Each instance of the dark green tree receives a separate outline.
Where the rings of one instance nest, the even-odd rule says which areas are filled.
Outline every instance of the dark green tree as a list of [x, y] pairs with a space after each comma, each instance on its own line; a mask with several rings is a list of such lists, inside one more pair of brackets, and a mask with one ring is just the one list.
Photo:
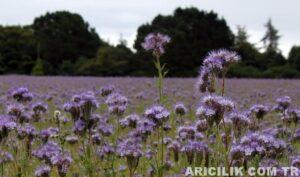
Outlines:
[[237, 33], [235, 37], [235, 43], [234, 48], [241, 56], [241, 60], [240, 64], [247, 66], [259, 67], [258, 61], [257, 61], [260, 56], [260, 54], [258, 50], [255, 46], [254, 44], [250, 43], [248, 39], [249, 37], [245, 27], [238, 26], [237, 29]]
[[139, 68], [139, 70], [144, 71], [140, 74], [152, 75], [154, 69], [150, 53], [142, 49], [141, 44], [148, 33], [153, 32], [160, 32], [169, 35], [171, 38], [171, 43], [167, 45], [166, 54], [162, 57], [163, 63], [166, 63], [169, 70], [168, 76], [194, 76], [198, 74], [198, 70], [203, 58], [207, 53], [209, 51], [213, 49], [226, 48], [231, 48], [233, 45], [233, 41], [234, 37], [225, 20], [218, 17], [217, 13], [211, 12], [200, 11], [196, 8], [177, 8], [172, 15], [165, 16], [161, 15], [156, 16], [150, 24], [144, 24], [138, 28], [137, 37], [135, 41], [134, 47], [137, 51], [135, 63], [135, 67]]
[[262, 39], [263, 44], [264, 42], [264, 47], [266, 50], [267, 51], [278, 51], [278, 42], [280, 38], [280, 34], [279, 36], [278, 31], [273, 25], [271, 20], [270, 18], [266, 24], [265, 23], [266, 32], [263, 38]]
[[273, 26], [271, 19], [270, 18], [266, 24], [265, 23], [266, 31], [266, 32], [262, 40], [264, 44], [265, 51], [259, 61], [260, 69], [265, 70], [272, 67], [281, 66], [285, 64], [286, 62], [285, 58], [284, 57], [278, 47], [280, 38], [278, 30]]
[[[65, 11], [57, 11], [59, 12], [48, 13], [36, 18], [32, 26], [35, 35], [40, 46], [40, 50], [41, 58], [43, 58], [46, 66], [45, 71], [46, 74], [59, 74], [64, 67], [60, 66], [63, 64], [75, 64], [77, 60], [81, 57], [90, 58], [94, 57], [98, 49], [103, 43], [100, 39], [94, 28], [91, 28], [88, 23], [84, 21], [82, 17], [78, 14]], [[65, 71], [67, 72], [73, 72], [71, 71]], [[66, 73], [71, 74], [73, 73]]]
[[288, 60], [290, 65], [294, 68], [298, 70], [299, 73], [300, 71], [300, 46], [293, 46], [289, 53]]
[[26, 27], [16, 26], [0, 26], [0, 73], [7, 73], [26, 74], [30, 74], [32, 68], [36, 59], [36, 45], [33, 33], [30, 27], [24, 26]]
[[129, 74], [132, 70], [131, 65], [129, 64], [134, 56], [134, 55], [131, 50], [121, 43], [115, 47], [113, 46], [109, 46], [101, 47], [98, 51], [96, 57], [92, 59], [87, 62], [83, 63], [78, 70], [78, 74], [83, 75], [91, 75], [112, 76], [120, 76], [129, 75]]
[[43, 60], [40, 58], [38, 58], [35, 63], [34, 67], [32, 69], [31, 74], [34, 75], [39, 76], [44, 75], [44, 71]]

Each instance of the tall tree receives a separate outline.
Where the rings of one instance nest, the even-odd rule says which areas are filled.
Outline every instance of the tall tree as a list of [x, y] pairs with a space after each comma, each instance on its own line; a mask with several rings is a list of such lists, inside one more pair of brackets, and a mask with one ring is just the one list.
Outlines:
[[289, 53], [288, 59], [289, 63], [292, 67], [296, 69], [300, 72], [300, 46], [293, 46]]
[[172, 15], [165, 16], [161, 15], [156, 16], [150, 24], [145, 24], [139, 27], [136, 40], [135, 41], [134, 47], [137, 51], [135, 66], [144, 72], [143, 74], [151, 75], [149, 74], [154, 70], [151, 58], [151, 54], [147, 53], [142, 49], [141, 44], [147, 34], [151, 32], [160, 32], [169, 35], [171, 38], [171, 42], [166, 49], [166, 53], [162, 58], [163, 62], [166, 63], [167, 67], [169, 70], [169, 76], [193, 76], [197, 75], [199, 67], [202, 63], [202, 59], [207, 53], [209, 51], [213, 49], [226, 48], [231, 48], [233, 45], [233, 41], [234, 37], [225, 20], [221, 18], [219, 18], [217, 14], [213, 12], [200, 11], [196, 8], [177, 8]]
[[40, 47], [40, 57], [44, 59], [46, 65], [45, 72], [48, 74], [56, 74], [60, 73], [61, 65], [64, 63], [69, 63], [74, 64], [80, 57], [91, 58], [95, 56], [98, 49], [101, 45], [103, 43], [100, 39], [94, 28], [91, 28], [88, 23], [84, 21], [82, 17], [78, 14], [65, 11], [59, 11], [51, 13], [46, 13], [46, 14], [36, 18], [32, 26], [36, 37]]
[[0, 73], [7, 73], [26, 74], [30, 74], [32, 66], [34, 65], [36, 58], [36, 45], [34, 36], [31, 28], [27, 26], [21, 27], [23, 26], [0, 26]]
[[265, 23], [266, 31], [266, 32], [263, 38], [262, 39], [263, 44], [264, 42], [265, 51], [263, 54], [261, 59], [260, 60], [260, 68], [264, 70], [269, 68], [283, 65], [287, 62], [286, 61], [284, 57], [278, 47], [279, 43], [280, 36], [278, 31], [273, 25], [271, 20], [270, 18], [266, 24]]
[[278, 31], [273, 25], [271, 20], [270, 18], [266, 24], [265, 23], [266, 32], [263, 38], [262, 39], [263, 44], [264, 42], [264, 48], [265, 46], [266, 51], [278, 51], [278, 42], [280, 38], [280, 34], [279, 36]]
[[235, 37], [235, 43], [234, 48], [241, 56], [241, 60], [243, 61], [239, 64], [242, 65], [256, 67], [258, 67], [258, 62], [257, 60], [260, 54], [258, 50], [255, 46], [255, 45], [249, 42], [248, 40], [249, 36], [245, 27], [239, 26], [237, 26], [237, 33]]

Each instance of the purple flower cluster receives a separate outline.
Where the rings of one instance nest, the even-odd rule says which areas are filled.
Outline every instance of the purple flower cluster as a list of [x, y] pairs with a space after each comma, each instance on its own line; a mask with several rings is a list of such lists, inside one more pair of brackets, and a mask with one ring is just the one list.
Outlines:
[[257, 119], [261, 120], [268, 112], [269, 111], [268, 107], [267, 107], [263, 105], [253, 105], [250, 109], [251, 113], [253, 113]]
[[113, 93], [109, 95], [105, 102], [108, 106], [109, 108], [109, 112], [114, 115], [120, 116], [123, 115], [127, 107], [128, 103], [128, 99], [124, 96], [119, 93]]
[[111, 85], [107, 85], [109, 86], [105, 86], [101, 88], [100, 93], [102, 96], [107, 96], [114, 92], [115, 91], [115, 87]]
[[268, 134], [264, 134], [255, 132], [251, 132], [242, 137], [239, 144], [244, 150], [245, 156], [252, 157], [256, 155], [271, 157], [276, 157], [282, 155], [285, 150], [286, 150], [287, 146], [287, 144], [282, 140], [277, 139], [272, 135]]
[[42, 165], [38, 167], [35, 172], [35, 176], [38, 177], [50, 177], [51, 167], [48, 165]]
[[32, 100], [33, 98], [33, 94], [30, 92], [29, 92], [28, 88], [22, 87], [18, 87], [20, 88], [16, 88], [9, 91], [9, 94], [11, 97], [19, 102], [27, 102]]
[[223, 74], [227, 72], [228, 67], [232, 64], [237, 62], [240, 60], [240, 56], [235, 52], [223, 49], [221, 49], [209, 53], [207, 57], [204, 59], [203, 64], [200, 69], [200, 74], [198, 78], [197, 85], [197, 87], [200, 92], [204, 92], [208, 91], [211, 92], [215, 92], [215, 79], [221, 71]]
[[2, 165], [6, 163], [8, 163], [14, 160], [13, 155], [8, 152], [4, 151], [0, 149], [0, 165]]
[[158, 126], [162, 125], [165, 122], [169, 119], [170, 113], [169, 111], [162, 106], [158, 105], [155, 105], [145, 110], [144, 115], [147, 119], [151, 120]]
[[186, 114], [187, 112], [187, 108], [185, 107], [183, 103], [177, 103], [174, 107], [175, 113], [178, 115], [182, 116]]
[[143, 44], [142, 42], [142, 46], [145, 50], [150, 51], [148, 50], [153, 50], [153, 54], [156, 55], [161, 56], [159, 55], [164, 54], [165, 51], [164, 48], [165, 45], [171, 41], [169, 40], [171, 40], [169, 36], [161, 34], [162, 33], [149, 33], [145, 38]]
[[202, 104], [196, 111], [196, 116], [201, 119], [206, 119], [209, 125], [211, 126], [215, 123], [217, 125], [218, 125], [224, 116], [225, 113], [228, 112], [232, 111], [235, 107], [235, 106], [234, 102], [229, 99], [222, 97], [223, 96], [207, 95], [209, 96], [205, 96], [202, 100]]
[[136, 128], [137, 125], [139, 120], [140, 120], [140, 117], [136, 114], [132, 114], [128, 116], [127, 116], [123, 119], [119, 121], [121, 126], [126, 127]]

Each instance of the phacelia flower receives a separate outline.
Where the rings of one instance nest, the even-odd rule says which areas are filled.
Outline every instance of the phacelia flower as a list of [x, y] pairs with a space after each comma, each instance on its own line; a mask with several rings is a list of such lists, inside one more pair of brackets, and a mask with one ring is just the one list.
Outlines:
[[267, 107], [263, 105], [253, 105], [250, 109], [250, 111], [254, 114], [256, 118], [260, 120], [264, 118], [263, 117], [267, 114], [269, 110], [268, 107]]
[[182, 116], [186, 114], [187, 113], [187, 109], [184, 105], [183, 103], [179, 103], [175, 105], [174, 108], [176, 114]]
[[168, 110], [163, 107], [158, 105], [158, 106], [155, 105], [148, 109], [144, 112], [144, 116], [150, 120], [151, 120], [158, 126], [162, 125], [162, 123], [166, 122], [169, 118], [170, 114]]
[[113, 93], [109, 95], [105, 102], [108, 106], [109, 107], [109, 111], [111, 114], [118, 115], [118, 116], [123, 115], [127, 107], [128, 103], [128, 99], [124, 96], [119, 93]]
[[35, 173], [35, 177], [50, 177], [51, 167], [48, 165], [41, 165], [43, 166], [39, 166], [36, 170]]
[[10, 91], [9, 95], [13, 98], [19, 102], [24, 102], [31, 101], [33, 98], [33, 94], [30, 92], [29, 92], [28, 88], [22, 87], [18, 87], [20, 88], [16, 88]]
[[165, 45], [171, 41], [169, 40], [171, 40], [169, 36], [161, 34], [162, 33], [149, 33], [145, 38], [143, 44], [142, 42], [142, 46], [146, 51], [152, 50], [154, 55], [156, 56], [160, 56], [160, 55], [164, 54], [165, 50], [164, 49]]
[[136, 128], [137, 124], [140, 119], [140, 118], [137, 114], [133, 114], [131, 115], [130, 115], [119, 121], [121, 125], [121, 126], [126, 127]]

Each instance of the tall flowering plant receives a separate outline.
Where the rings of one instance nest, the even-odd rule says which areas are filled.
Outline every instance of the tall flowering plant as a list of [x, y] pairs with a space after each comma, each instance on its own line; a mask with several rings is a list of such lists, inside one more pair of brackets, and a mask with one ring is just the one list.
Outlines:
[[167, 73], [168, 72], [164, 71], [165, 67], [165, 65], [161, 65], [161, 61], [160, 60], [161, 56], [165, 53], [165, 49], [164, 48], [166, 44], [170, 42], [170, 40], [171, 40], [169, 36], [159, 33], [151, 33], [146, 36], [142, 45], [143, 48], [148, 51], [152, 51], [153, 57], [154, 55], [155, 61], [154, 59], [155, 66], [158, 72], [158, 79], [157, 83], [159, 95], [159, 101], [162, 102], [163, 100], [163, 79]]
[[[155, 59], [154, 58], [154, 63], [158, 73], [157, 85], [158, 89], [159, 97], [159, 103], [162, 104], [164, 103], [163, 86], [163, 79], [166, 75], [168, 71], [165, 71], [165, 65], [161, 65], [161, 57], [165, 52], [165, 48], [164, 50], [165, 45], [171, 41], [170, 37], [166, 35], [159, 33], [151, 33], [146, 36], [142, 45], [143, 48], [148, 51], [152, 51], [152, 53]], [[157, 137], [159, 143], [160, 141], [161, 149], [161, 162], [160, 166], [157, 162], [157, 167], [156, 171], [158, 172], [158, 176], [162, 177], [163, 176], [164, 164], [164, 137], [163, 122], [160, 126], [161, 131], [158, 128]], [[161, 109], [165, 109], [163, 107], [157, 106]], [[159, 152], [158, 154], [158, 159], [159, 157]]]

